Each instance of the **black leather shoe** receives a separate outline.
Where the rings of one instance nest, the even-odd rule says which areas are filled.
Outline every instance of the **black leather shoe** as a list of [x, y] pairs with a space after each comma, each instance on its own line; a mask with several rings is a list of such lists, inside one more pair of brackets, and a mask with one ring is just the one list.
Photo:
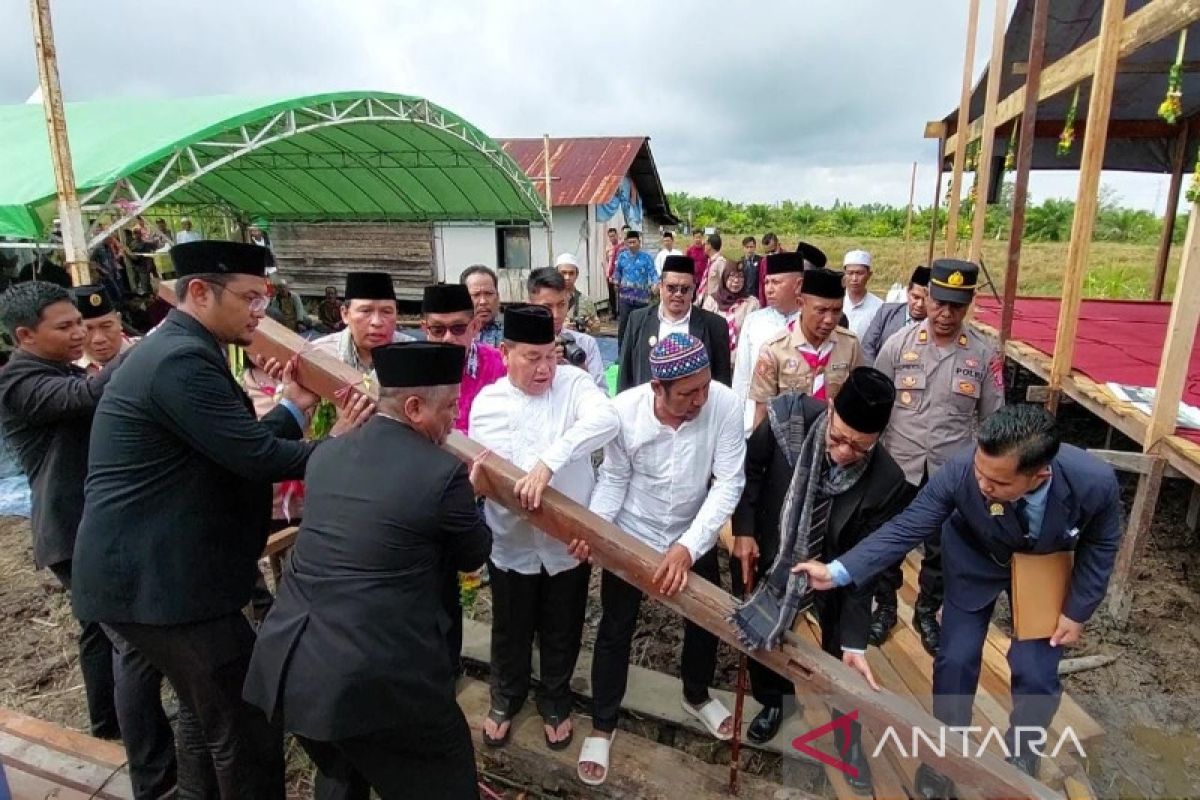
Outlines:
[[923, 762], [918, 767], [915, 777], [915, 789], [917, 800], [956, 800], [954, 783], [947, 777]]
[[780, 728], [783, 716], [782, 707], [764, 707], [749, 724], [746, 734], [746, 738], [753, 743], [761, 745], [766, 743], [775, 737]]
[[[846, 764], [854, 769], [856, 774], [845, 773], [845, 779], [847, 783], [856, 794], [867, 796], [873, 795], [873, 787], [869, 763], [861, 744], [861, 728], [854, 727], [849, 748], [845, 747], [844, 740], [841, 729], [835, 729], [835, 745], [839, 756]], [[834, 716], [841, 716], [836, 711]]]
[[1037, 780], [1040, 758], [1035, 752], [1026, 752], [1005, 758], [1007, 762], [1015, 766], [1028, 776]]
[[897, 606], [893, 604], [879, 604], [873, 612], [868, 641], [870, 645], [879, 647], [888, 639], [892, 630], [897, 625]]
[[937, 609], [918, 604], [914, 610], [913, 623], [918, 632], [924, 649], [932, 656], [936, 655], [940, 645], [940, 625], [936, 616]]

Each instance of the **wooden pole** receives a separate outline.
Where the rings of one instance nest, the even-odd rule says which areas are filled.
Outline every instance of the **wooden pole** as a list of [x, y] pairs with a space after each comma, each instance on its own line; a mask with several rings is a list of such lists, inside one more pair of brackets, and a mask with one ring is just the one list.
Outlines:
[[987, 198], [993, 164], [993, 155], [995, 148], [995, 114], [1003, 65], [1003, 52], [1007, 14], [1007, 0], [996, 0], [992, 34], [992, 46], [985, 95], [982, 141], [976, 175], [976, 193], [969, 260], [979, 263], [986, 224]]
[[959, 107], [956, 129], [956, 144], [954, 154], [947, 220], [945, 254], [948, 258], [956, 255], [961, 187], [966, 154], [967, 136], [961, 135], [967, 130], [970, 119], [970, 98], [974, 56], [979, 10], [979, 0], [969, 0], [968, 20]]
[[[910, 179], [910, 190], [909, 194], [905, 227], [904, 239], [905, 245], [904, 250], [906, 262], [909, 260], [909, 247], [911, 239], [911, 228], [914, 208], [916, 176], [917, 172], [917, 162], [913, 161]], [[909, 265], [906, 263], [905, 268], [907, 269]]]
[[30, 5], [40, 86], [55, 179], [66, 266], [74, 285], [83, 285], [91, 282], [88, 263], [87, 242], [75, 184], [63, 105], [51, 19], [49, 0], [31, 0]]
[[1025, 86], [1025, 104], [1020, 121], [1014, 185], [1012, 214], [999, 334], [1002, 349], [1011, 336], [1015, 299], [1017, 294], [1023, 233], [1025, 222], [1029, 177], [1031, 169], [1037, 112], [1037, 102], [1044, 59], [1044, 49], [1048, 18], [1049, 0], [1035, 0], [1028, 56], [1028, 67]]
[[1125, 9], [1125, 0], [1104, 0], [1100, 32], [1081, 154], [1080, 178], [1064, 275], [1059, 321], [1049, 379], [1048, 409], [1056, 413], [1064, 377], [1071, 371], [1083, 282], [1098, 206], [1098, 192], [1112, 102], [1122, 25]]
[[934, 259], [934, 254], [937, 236], [941, 196], [941, 183], [944, 172], [945, 144], [945, 136], [944, 131], [938, 139], [937, 162], [935, 173], [935, 188], [931, 219], [931, 225], [926, 264], [931, 264]]
[[555, 259], [553, 240], [553, 216], [552, 183], [550, 152], [550, 138], [548, 134], [544, 134], [543, 139], [544, 179], [546, 210], [547, 208], [546, 234], [548, 259], [547, 266], [553, 266]]
[[1176, 284], [1166, 338], [1160, 360], [1155, 399], [1143, 444], [1144, 451], [1149, 452], [1164, 438], [1174, 433], [1178, 408], [1187, 378], [1187, 367], [1193, 347], [1200, 314], [1200, 233], [1198, 226], [1197, 204], [1192, 204], [1178, 279]]
[[1156, 256], [1154, 280], [1151, 295], [1153, 301], [1161, 301], [1164, 292], [1166, 275], [1175, 227], [1184, 169], [1190, 125], [1183, 124], [1176, 140], [1172, 158], [1172, 170], [1163, 222], [1163, 228]]

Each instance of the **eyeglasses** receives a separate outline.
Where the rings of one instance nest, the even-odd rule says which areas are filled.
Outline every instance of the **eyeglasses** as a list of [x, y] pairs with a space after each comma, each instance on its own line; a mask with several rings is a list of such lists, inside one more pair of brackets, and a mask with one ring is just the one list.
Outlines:
[[830, 448], [837, 447], [845, 447], [860, 456], [868, 455], [873, 449], [875, 444], [864, 447], [837, 433], [831, 427], [827, 433]]
[[454, 336], [461, 336], [466, 333], [471, 323], [458, 323], [453, 325], [433, 324], [426, 324], [425, 328], [428, 335], [437, 338], [445, 336], [448, 332]]
[[270, 297], [253, 291], [244, 293], [235, 291], [227, 287], [217, 283], [209, 283], [210, 286], [217, 290], [230, 293], [246, 302], [249, 309], [252, 313], [260, 313], [266, 310], [270, 302]]
[[692, 292], [694, 287], [690, 285], [670, 284], [663, 284], [663, 290], [667, 293], [673, 295], [686, 295]]

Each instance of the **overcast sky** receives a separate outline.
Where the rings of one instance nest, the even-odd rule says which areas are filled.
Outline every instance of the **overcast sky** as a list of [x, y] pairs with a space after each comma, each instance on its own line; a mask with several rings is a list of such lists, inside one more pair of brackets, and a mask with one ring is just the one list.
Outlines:
[[[961, 0], [755, 0], [739, 2], [699, 0], [610, 0], [600, 3], [541, 0], [179, 0], [175, 2], [52, 0], [62, 83], [66, 100], [230, 94], [301, 94], [344, 89], [373, 89], [419, 95], [454, 111], [493, 136], [648, 135], [666, 189], [746, 201], [907, 202], [911, 163], [918, 161], [917, 203], [932, 202], [934, 146], [922, 138], [923, 123], [941, 116], [957, 102], [967, 4]], [[27, 0], [3, 0], [0, 4], [0, 103], [22, 103], [37, 84]], [[1104, 176], [1126, 205], [1162, 210], [1166, 178], [1112, 173]], [[1035, 173], [1030, 186], [1034, 198], [1075, 195], [1076, 174]], [[980, 23], [977, 70], [982, 68], [990, 45], [991, 2], [984, 2]]]

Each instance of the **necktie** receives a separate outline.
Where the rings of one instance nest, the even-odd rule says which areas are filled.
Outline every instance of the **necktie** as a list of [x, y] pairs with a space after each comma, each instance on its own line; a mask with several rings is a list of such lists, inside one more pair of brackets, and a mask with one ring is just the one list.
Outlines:
[[1012, 503], [1020, 528], [1027, 538], [1031, 538], [1028, 516], [1028, 501], [1022, 497]]
[[826, 353], [822, 355], [805, 351], [800, 351], [800, 355], [804, 358], [813, 374], [811, 397], [818, 400], [827, 400], [826, 391], [824, 369], [829, 362], [832, 351]]

